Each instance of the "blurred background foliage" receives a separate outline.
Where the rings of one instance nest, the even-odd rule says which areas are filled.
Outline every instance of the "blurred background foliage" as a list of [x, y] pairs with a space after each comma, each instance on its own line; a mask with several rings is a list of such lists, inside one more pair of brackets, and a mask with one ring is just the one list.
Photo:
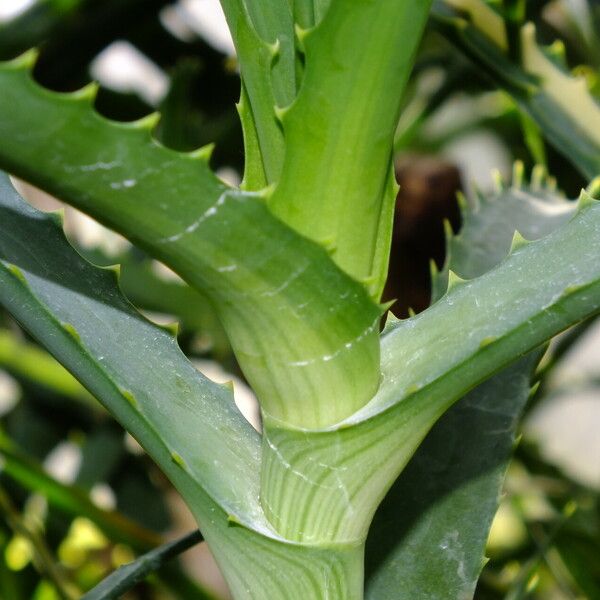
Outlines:
[[[141, 450], [88, 393], [4, 313], [0, 313], [0, 600], [49, 600], [78, 598], [121, 564], [193, 529], [193, 520], [165, 478]], [[163, 115], [155, 135], [165, 146], [187, 151], [214, 141], [213, 165], [223, 179], [238, 183], [243, 166], [242, 136], [235, 106], [239, 92], [236, 58], [215, 0], [0, 0], [0, 59], [9, 59], [35, 45], [42, 51], [34, 75], [41, 84], [58, 91], [74, 91], [95, 78], [102, 86], [95, 106], [100, 113], [116, 120], [133, 120], [157, 110]], [[488, 546], [488, 561], [476, 593], [476, 599], [598, 599], [600, 593], [600, 322], [597, 318], [566, 333], [552, 344], [540, 368], [540, 384], [530, 400]], [[396, 137], [398, 200], [387, 299], [398, 299], [393, 310], [400, 316], [427, 308], [430, 293], [429, 260], [444, 263], [444, 219], [456, 230], [461, 226], [455, 193], [470, 187], [490, 189], [493, 169], [508, 179], [514, 160], [522, 160], [528, 173], [537, 163], [545, 166], [571, 198], [587, 183], [571, 165], [544, 140], [536, 125], [475, 65], [443, 36], [433, 18], [422, 43]], [[219, 380], [235, 379], [236, 401], [258, 426], [256, 407], [232, 355], [226, 338], [208, 303], [162, 265], [69, 207], [65, 226], [73, 244], [95, 264], [122, 264], [122, 289], [138, 308], [159, 322], [180, 322], [179, 343], [202, 371]], [[600, 97], [600, 4], [599, 0], [503, 1], [500, 8], [524, 7], [544, 44], [562, 39], [570, 68], [585, 75], [591, 90]], [[227, 591], [203, 542], [146, 578], [123, 596], [132, 600], [227, 598]], [[58, 202], [22, 184], [21, 189], [36, 205], [53, 210]]]

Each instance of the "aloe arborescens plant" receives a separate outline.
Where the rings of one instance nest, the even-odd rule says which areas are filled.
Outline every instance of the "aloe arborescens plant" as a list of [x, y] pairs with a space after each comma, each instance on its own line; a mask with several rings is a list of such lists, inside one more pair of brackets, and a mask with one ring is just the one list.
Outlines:
[[[600, 207], [593, 184], [576, 204], [560, 199], [544, 176], [526, 184], [518, 167], [512, 184], [496, 189], [497, 199], [481, 198], [464, 207], [464, 230], [449, 242], [447, 269], [434, 275], [435, 303], [426, 311], [406, 321], [389, 320], [380, 334], [380, 320], [387, 308], [379, 303], [386, 277], [396, 187], [392, 167], [392, 148], [403, 92], [431, 3], [358, 0], [252, 2], [222, 0], [237, 50], [242, 80], [240, 110], [247, 162], [240, 190], [222, 183], [209, 168], [210, 147], [186, 154], [162, 147], [153, 137], [154, 115], [129, 125], [108, 121], [93, 111], [95, 85], [72, 94], [51, 93], [32, 81], [33, 51], [0, 66], [0, 166], [93, 216], [172, 268], [210, 299], [222, 322], [238, 360], [261, 405], [264, 431], [259, 435], [236, 410], [229, 387], [216, 385], [199, 374], [179, 350], [174, 333], [142, 319], [119, 291], [117, 269], [98, 269], [81, 258], [63, 237], [59, 216], [42, 214], [22, 202], [4, 175], [0, 183], [0, 302], [97, 397], [136, 438], [177, 487], [194, 514], [236, 598], [360, 599], [364, 594], [365, 543], [372, 519], [381, 501], [437, 419], [466, 394], [467, 408], [511, 419], [525, 400], [541, 346], [557, 333], [600, 310]], [[458, 579], [448, 598], [470, 595], [481, 567], [484, 539], [497, 498], [499, 474], [481, 491], [486, 503], [478, 537], [462, 539], [464, 525], [458, 522], [445, 541], [422, 551], [448, 553]], [[426, 597], [428, 585], [442, 598], [445, 582], [397, 577], [402, 568], [367, 556], [372, 572], [365, 592], [372, 598]], [[509, 423], [489, 432], [509, 448], [513, 430]], [[584, 174], [593, 175], [594, 161], [582, 150]], [[398, 561], [408, 550], [400, 545], [395, 550]], [[585, 107], [598, 111], [591, 97]]]

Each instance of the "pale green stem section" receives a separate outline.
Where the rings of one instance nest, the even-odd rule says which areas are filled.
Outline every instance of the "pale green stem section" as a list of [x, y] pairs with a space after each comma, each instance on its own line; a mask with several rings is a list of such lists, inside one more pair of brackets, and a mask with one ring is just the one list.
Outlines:
[[378, 393], [369, 405], [342, 423], [322, 431], [292, 430], [266, 419], [263, 445], [261, 499], [265, 512], [273, 524], [286, 536], [310, 543], [346, 543], [363, 539], [379, 502], [437, 418], [468, 391], [522, 355], [535, 348], [576, 321], [596, 313], [600, 308], [600, 204], [583, 194], [579, 213], [566, 225], [539, 241], [528, 243], [517, 237], [511, 253], [499, 266], [479, 278], [464, 282], [452, 279], [448, 293], [424, 313], [390, 327], [382, 339], [382, 383]]
[[296, 100], [282, 116], [286, 147], [285, 161], [280, 182], [269, 202], [270, 209], [293, 228], [328, 248], [333, 258], [346, 272], [367, 285], [373, 297], [378, 298], [386, 278], [392, 217], [396, 190], [390, 175], [393, 139], [404, 89], [429, 11], [430, 2], [398, 2], [394, 0], [334, 0], [319, 25], [301, 36], [306, 65], [302, 85]]

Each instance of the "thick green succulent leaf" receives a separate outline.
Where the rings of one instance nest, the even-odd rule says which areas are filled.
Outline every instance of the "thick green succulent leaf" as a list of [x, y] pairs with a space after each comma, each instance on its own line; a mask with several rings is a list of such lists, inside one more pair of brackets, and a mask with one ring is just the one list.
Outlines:
[[359, 599], [362, 593], [363, 549], [359, 543], [335, 547], [309, 547], [288, 542], [274, 534], [259, 504], [260, 438], [235, 407], [230, 388], [212, 383], [195, 370], [179, 349], [173, 334], [147, 321], [137, 313], [119, 292], [115, 270], [94, 268], [69, 246], [55, 218], [33, 209], [19, 198], [4, 174], [0, 180], [0, 302], [93, 393], [136, 438], [176, 486], [188, 504], [221, 567], [236, 600], [321, 598], [324, 589], [338, 598]]
[[222, 5], [236, 49], [242, 80], [242, 99], [239, 110], [244, 132], [245, 147], [251, 151], [249, 163], [247, 159], [245, 182], [247, 189], [257, 189], [263, 177], [255, 177], [261, 163], [265, 182], [272, 183], [278, 180], [281, 170], [284, 152], [283, 136], [276, 115], [276, 107], [286, 105], [293, 101], [296, 91], [294, 29], [291, 10], [287, 0], [275, 0], [268, 2], [253, 0], [220, 0]]
[[[267, 87], [272, 88], [275, 101], [278, 106], [285, 106], [292, 102], [296, 93], [295, 58], [295, 38], [293, 17], [289, 0], [273, 0], [267, 3], [259, 0], [220, 0], [229, 23], [233, 23], [235, 29], [241, 20], [247, 21], [252, 28], [263, 42], [271, 46], [271, 54], [272, 58], [270, 83]], [[247, 82], [251, 75], [247, 75], [242, 71], [242, 79]], [[235, 43], [237, 29], [231, 32]]]
[[[510, 48], [506, 25], [501, 15], [481, 0], [437, 0], [434, 6], [433, 14], [442, 31], [471, 58], [484, 69], [485, 73], [512, 95], [515, 100], [538, 124], [549, 141], [587, 177], [591, 179], [600, 173], [600, 105], [591, 94], [583, 77], [573, 77], [545, 50], [537, 44], [534, 25], [530, 23], [522, 27], [519, 32], [516, 48]], [[517, 60], [510, 59], [510, 51], [516, 52]]]
[[526, 240], [536, 240], [542, 238], [570, 220], [577, 211], [577, 202], [567, 199], [557, 191], [555, 179], [548, 176], [544, 168], [534, 167], [531, 183], [523, 180], [523, 164], [518, 162], [514, 166], [512, 180], [508, 185], [496, 176], [493, 191], [484, 193], [476, 189], [467, 199], [460, 195], [463, 226], [457, 236], [447, 229], [447, 254], [445, 266], [439, 274], [434, 267], [432, 275], [433, 281], [432, 303], [438, 300], [447, 290], [450, 270], [465, 280], [479, 276], [499, 264], [509, 253], [513, 243], [518, 243], [514, 238], [516, 232]]
[[200, 334], [204, 340], [204, 344], [215, 357], [223, 358], [231, 353], [230, 345], [213, 307], [207, 299], [197, 291], [179, 280], [164, 278], [157, 273], [151, 259], [134, 249], [119, 254], [113, 257], [109, 256], [99, 248], [80, 250], [84, 257], [94, 264], [101, 266], [109, 266], [115, 263], [120, 264], [120, 287], [128, 299], [137, 307], [144, 310], [172, 316], [177, 319], [183, 328]]
[[322, 248], [297, 234], [272, 215], [259, 195], [229, 189], [210, 172], [205, 151], [183, 154], [161, 147], [151, 136], [152, 121], [126, 125], [107, 121], [92, 110], [90, 90], [66, 96], [42, 89], [29, 78], [30, 57], [0, 66], [0, 164], [12, 172], [85, 211], [165, 263], [211, 300], [229, 337], [238, 360], [267, 412], [282, 420], [307, 426], [329, 424], [345, 417], [367, 402], [378, 386], [378, 322], [381, 309], [373, 303], [364, 287], [344, 274]]
[[[407, 598], [425, 593], [433, 597], [472, 597], [484, 560], [485, 545], [498, 502], [505, 471], [514, 443], [519, 417], [529, 396], [531, 380], [541, 354], [535, 351], [477, 387], [447, 412], [436, 424], [387, 495], [375, 516], [367, 543], [367, 598], [395, 598], [395, 590], [402, 588]], [[506, 187], [500, 181], [492, 194], [478, 192], [469, 202], [463, 201], [462, 228], [458, 236], [450, 236], [445, 271], [436, 275], [437, 289], [446, 288], [450, 269], [462, 277], [476, 277], [495, 267], [508, 255], [517, 228], [526, 239], [539, 239], [568, 221], [575, 213], [576, 203], [566, 200], [555, 191], [555, 182], [540, 169], [535, 169], [533, 183], [523, 183], [522, 165], [516, 164], [512, 183]], [[437, 550], [427, 562], [416, 559], [432, 548]]]
[[517, 239], [508, 257], [492, 270], [472, 280], [462, 282], [453, 276], [448, 292], [429, 309], [410, 319], [390, 324], [382, 336], [382, 380], [378, 393], [367, 406], [340, 424], [319, 432], [278, 428], [266, 421], [263, 460], [263, 494], [270, 498], [266, 510], [272, 522], [288, 528], [286, 536], [300, 530], [304, 540], [318, 539], [323, 536], [338, 540], [362, 539], [378, 504], [433, 424], [449, 407], [477, 385], [569, 326], [600, 310], [600, 204], [583, 192], [579, 211], [569, 222], [541, 240], [526, 243]]
[[2, 276], [1, 303], [70, 370], [136, 437], [170, 477], [191, 494], [201, 483], [200, 502], [206, 494], [228, 508], [242, 521], [252, 523], [256, 509], [259, 437], [236, 409], [230, 390], [213, 383], [197, 372], [179, 349], [173, 334], [147, 321], [130, 306], [118, 289], [116, 270], [96, 268], [87, 263], [69, 246], [56, 220], [29, 207], [15, 193], [6, 175], [0, 181], [1, 220], [0, 253]]
[[366, 549], [366, 598], [370, 600], [396, 600], [401, 589], [401, 598], [472, 598], [477, 580], [484, 563], [484, 549], [492, 519], [497, 509], [499, 493], [504, 479], [506, 461], [512, 450], [517, 419], [530, 392], [530, 372], [537, 362], [537, 355], [519, 361], [471, 392], [444, 415], [429, 433], [378, 509], [370, 529]]
[[271, 209], [293, 228], [330, 249], [333, 259], [350, 275], [368, 284], [373, 297], [378, 298], [386, 278], [391, 226], [396, 190], [391, 169], [393, 138], [398, 119], [403, 90], [411, 70], [417, 46], [429, 12], [430, 2], [397, 2], [393, 0], [334, 0], [318, 26], [301, 34], [305, 63], [302, 85], [295, 101], [281, 116], [286, 145], [285, 159], [281, 179], [269, 202]]
[[[119, 598], [152, 573], [157, 570], [167, 562], [202, 541], [202, 537], [199, 531], [195, 531], [171, 542], [162, 545], [137, 558], [132, 562], [120, 567], [91, 590], [82, 596], [82, 600], [115, 600]], [[202, 595], [198, 600], [210, 599], [209, 595]]]

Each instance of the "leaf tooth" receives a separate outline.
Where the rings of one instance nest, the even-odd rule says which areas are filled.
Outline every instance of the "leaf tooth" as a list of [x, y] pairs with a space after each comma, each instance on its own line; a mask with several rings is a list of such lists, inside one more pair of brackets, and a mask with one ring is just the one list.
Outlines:
[[60, 230], [64, 229], [65, 213], [65, 207], [59, 208], [45, 213], [55, 224]]
[[120, 288], [121, 268], [121, 264], [111, 264], [113, 265], [100, 266], [96, 266], [99, 270], [107, 272], [111, 276], [112, 276], [116, 285]]
[[186, 470], [187, 466], [183, 458], [177, 452], [171, 451], [170, 456], [171, 454], [171, 459], [176, 465], [185, 470]]
[[[498, 169], [492, 169], [491, 175], [495, 193], [499, 193], [503, 192], [506, 188], [506, 183], [501, 173]], [[485, 195], [483, 195], [483, 199], [487, 199]]]
[[518, 160], [513, 163], [512, 176], [512, 187], [518, 189], [522, 189], [524, 181], [525, 168], [523, 161]]
[[416, 316], [417, 314], [415, 310], [410, 306], [409, 306], [407, 310], [410, 319]]
[[536, 394], [539, 388], [540, 388], [541, 382], [540, 380], [539, 380], [532, 384], [530, 391], [529, 390], [528, 400], [531, 400]]
[[297, 48], [302, 54], [306, 54], [306, 47], [305, 43], [306, 39], [312, 30], [312, 29], [303, 28], [299, 24], [295, 24], [294, 29], [297, 42]]
[[234, 393], [234, 384], [233, 380], [229, 380], [221, 384], [219, 384], [222, 388], [232, 393]]
[[277, 59], [281, 52], [281, 43], [278, 38], [272, 43], [265, 42], [266, 46], [268, 49], [272, 63]]
[[402, 320], [396, 317], [391, 311], [387, 313], [383, 330], [383, 333], [386, 333], [395, 328]]
[[[333, 255], [337, 250], [337, 243], [336, 238], [337, 237], [333, 236], [329, 238], [323, 238], [318, 240], [318, 244], [323, 247], [328, 254]], [[369, 280], [373, 278], [367, 277], [360, 281], [364, 284]]]
[[210, 143], [193, 150], [185, 153], [185, 156], [193, 160], [202, 162], [208, 164], [212, 157], [215, 147], [215, 143]]
[[291, 107], [292, 106], [285, 107], [281, 107], [276, 105], [273, 107], [276, 118], [281, 125], [285, 124], [284, 123], [284, 119], [286, 115], [289, 111]]
[[124, 124], [128, 127], [136, 130], [152, 132], [155, 128], [160, 120], [161, 117], [159, 112], [153, 112], [135, 121]]
[[512, 242], [511, 240], [510, 254], [511, 254], [524, 247], [529, 244], [529, 241], [524, 238], [520, 232], [516, 230], [513, 235]]
[[98, 83], [93, 81], [78, 90], [64, 94], [64, 98], [70, 100], [78, 102], [83, 102], [90, 105], [93, 105], [95, 101], [100, 87]]
[[416, 384], [412, 384], [406, 388], [404, 395], [406, 397], [407, 397], [416, 393], [422, 389], [422, 385], [415, 383]]
[[458, 191], [456, 194], [457, 203], [459, 208], [460, 213], [463, 223], [470, 211], [469, 204], [465, 195], [462, 191]]
[[381, 303], [379, 303], [379, 308], [381, 312], [382, 315], [386, 313], [396, 302], [396, 299], [395, 299]]
[[588, 285], [584, 284], [576, 284], [565, 287], [561, 296], [564, 298], [572, 295], [588, 287]]
[[119, 390], [124, 399], [131, 405], [134, 409], [139, 410], [139, 405], [133, 393], [128, 390], [121, 388]]
[[235, 527], [244, 526], [241, 520], [235, 514], [229, 513], [227, 516], [227, 523], [229, 527]]
[[587, 192], [592, 198], [596, 199], [600, 199], [600, 175], [590, 182], [587, 188]]
[[21, 284], [28, 287], [28, 283], [26, 278], [23, 272], [18, 266], [11, 263], [4, 263], [11, 274], [17, 279], [18, 279]]
[[448, 293], [458, 287], [467, 282], [468, 281], [459, 276], [456, 272], [449, 268], [448, 273]]
[[560, 39], [556, 39], [549, 45], [545, 48], [549, 56], [553, 58], [563, 69], [568, 69], [568, 65], [567, 61], [566, 50], [564, 43]]
[[480, 342], [479, 347], [481, 349], [485, 348], [489, 346], [498, 340], [498, 336], [488, 336], [483, 338]]
[[531, 187], [533, 191], [540, 191], [544, 188], [547, 175], [547, 170], [543, 165], [537, 164], [532, 168], [531, 181]]
[[177, 339], [179, 332], [179, 328], [180, 326], [178, 321], [174, 321], [169, 323], [160, 323], [162, 324], [155, 323], [158, 327], [166, 332], [175, 339]]
[[[587, 190], [582, 190], [579, 197], [577, 205], [577, 213], [584, 210], [598, 202]], [[597, 187], [600, 188], [600, 184], [596, 184]]]
[[0, 61], [0, 65], [4, 68], [12, 70], [17, 70], [32, 71], [39, 57], [39, 50], [35, 48], [32, 48], [13, 59], [8, 61]]
[[272, 183], [257, 191], [252, 192], [253, 197], [257, 198], [259, 200], [266, 202], [272, 197], [278, 184]]
[[61, 322], [60, 324], [62, 329], [72, 338], [79, 344], [80, 342], [81, 344], [81, 339], [79, 334], [75, 327], [71, 324], [66, 322]]
[[429, 258], [429, 267], [430, 277], [431, 281], [432, 281], [438, 277], [440, 273], [436, 262], [433, 258]]
[[445, 238], [446, 254], [448, 255], [450, 249], [450, 245], [452, 240], [455, 236], [453, 228], [451, 223], [449, 219], [445, 218], [443, 221], [444, 233]]

